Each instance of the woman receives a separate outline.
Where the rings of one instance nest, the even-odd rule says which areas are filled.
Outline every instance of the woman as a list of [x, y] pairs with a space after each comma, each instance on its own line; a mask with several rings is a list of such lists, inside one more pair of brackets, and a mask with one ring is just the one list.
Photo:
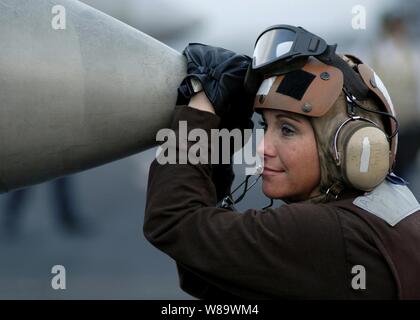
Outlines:
[[[257, 40], [252, 65], [249, 58], [223, 49], [191, 43], [184, 52], [187, 59], [189, 74], [179, 88], [180, 105], [176, 107], [172, 128], [177, 132], [180, 121], [187, 121], [189, 130], [200, 128], [209, 132], [215, 128], [246, 128], [253, 108], [262, 115], [266, 137], [257, 150], [264, 160], [263, 191], [267, 197], [286, 200], [287, 205], [262, 210], [250, 209], [240, 213], [216, 205], [229, 192], [233, 176], [229, 166], [205, 164], [159, 164], [155, 159], [150, 169], [144, 228], [144, 234], [149, 241], [176, 261], [182, 289], [198, 298], [231, 297], [249, 298], [334, 299], [369, 299], [420, 298], [420, 280], [415, 275], [420, 266], [420, 206], [405, 184], [391, 173], [395, 158], [397, 125], [392, 105], [380, 80], [370, 68], [354, 57], [335, 55], [335, 46], [326, 45], [325, 41], [301, 28], [281, 25], [268, 28]], [[254, 104], [245, 92], [259, 87]]]

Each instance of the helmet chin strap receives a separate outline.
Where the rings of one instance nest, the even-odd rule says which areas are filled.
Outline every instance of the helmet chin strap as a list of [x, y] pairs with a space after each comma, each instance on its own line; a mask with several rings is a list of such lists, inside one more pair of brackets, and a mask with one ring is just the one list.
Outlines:
[[315, 195], [307, 199], [306, 202], [319, 203], [329, 202], [330, 201], [337, 200], [340, 194], [344, 191], [346, 187], [343, 183], [337, 181], [332, 184], [325, 192], [320, 191], [320, 194]]
[[[234, 205], [242, 201], [248, 191], [257, 183], [261, 176], [260, 174], [248, 187], [249, 180], [253, 175], [248, 175], [243, 182], [236, 187], [232, 192], [220, 201], [217, 205], [217, 207], [226, 209], [236, 211], [236, 209]], [[340, 182], [336, 182], [324, 193], [318, 194], [308, 198], [304, 202], [327, 202], [331, 200], [337, 200], [339, 195], [346, 187]], [[235, 201], [232, 195], [241, 187], [245, 185], [243, 191], [239, 197]], [[273, 206], [274, 201], [273, 198], [267, 197], [270, 201], [268, 205], [262, 208], [263, 211]], [[294, 201], [286, 199], [280, 199], [287, 204], [293, 203]]]
[[345, 185], [340, 182], [334, 182], [332, 186], [327, 189], [325, 193], [326, 199], [326, 201], [333, 200], [337, 200], [341, 192], [345, 189]]

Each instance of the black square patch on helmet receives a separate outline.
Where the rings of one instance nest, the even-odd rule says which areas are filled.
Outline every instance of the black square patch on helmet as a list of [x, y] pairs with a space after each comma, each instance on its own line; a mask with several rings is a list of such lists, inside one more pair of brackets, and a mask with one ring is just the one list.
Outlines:
[[289, 96], [298, 100], [301, 100], [306, 91], [316, 76], [311, 73], [307, 72], [303, 70], [296, 70], [290, 72], [286, 74], [276, 90], [279, 93]]

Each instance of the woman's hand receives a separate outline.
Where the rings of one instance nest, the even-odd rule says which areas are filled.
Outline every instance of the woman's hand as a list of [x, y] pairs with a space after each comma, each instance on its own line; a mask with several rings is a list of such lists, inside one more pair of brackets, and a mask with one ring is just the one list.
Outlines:
[[[179, 88], [178, 104], [187, 104], [192, 97], [191, 104], [197, 109], [213, 112], [222, 118], [222, 126], [230, 129], [235, 128], [245, 128], [249, 127], [249, 120], [252, 116], [253, 110], [254, 94], [246, 92], [244, 84], [244, 79], [249, 66], [251, 62], [251, 58], [222, 48], [196, 43], [192, 43], [187, 46], [183, 52], [187, 62], [187, 76], [182, 82]], [[205, 94], [201, 93], [200, 97], [194, 98], [197, 91], [197, 82], [200, 84]]]

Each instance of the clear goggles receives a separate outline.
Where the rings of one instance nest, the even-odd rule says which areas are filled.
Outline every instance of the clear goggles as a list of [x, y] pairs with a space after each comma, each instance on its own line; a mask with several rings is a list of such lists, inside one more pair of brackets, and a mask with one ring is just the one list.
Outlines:
[[326, 51], [328, 46], [325, 40], [309, 32], [301, 27], [297, 27], [286, 25], [275, 25], [265, 30], [258, 38], [255, 45], [253, 56], [252, 69], [256, 71], [266, 72], [270, 72], [270, 69], [274, 68], [278, 70], [284, 65], [295, 59], [313, 56], [317, 56], [322, 54]]

